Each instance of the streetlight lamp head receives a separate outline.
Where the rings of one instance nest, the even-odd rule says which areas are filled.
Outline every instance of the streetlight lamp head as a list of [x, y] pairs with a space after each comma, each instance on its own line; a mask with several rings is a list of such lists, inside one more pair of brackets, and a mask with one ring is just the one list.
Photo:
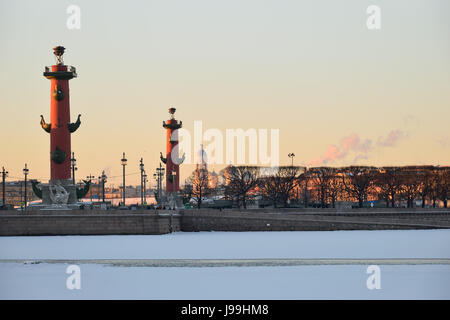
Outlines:
[[126, 166], [127, 164], [127, 159], [125, 157], [125, 153], [123, 153], [123, 158], [121, 160], [121, 165]]
[[75, 166], [76, 164], [76, 158], [74, 156], [74, 152], [72, 152], [72, 156], [71, 161], [72, 166]]

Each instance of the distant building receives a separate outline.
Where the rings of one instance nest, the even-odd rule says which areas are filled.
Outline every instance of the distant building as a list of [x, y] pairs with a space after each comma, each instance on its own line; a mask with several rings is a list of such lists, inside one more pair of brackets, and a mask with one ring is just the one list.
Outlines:
[[[19, 206], [23, 203], [24, 199], [25, 191], [25, 186], [24, 181], [11, 181], [5, 183], [5, 200], [6, 204], [15, 206]], [[32, 192], [32, 187], [30, 181], [27, 181], [27, 202], [36, 201], [34, 200], [39, 200], [35, 195], [33, 191]], [[2, 200], [0, 197], [0, 203]]]

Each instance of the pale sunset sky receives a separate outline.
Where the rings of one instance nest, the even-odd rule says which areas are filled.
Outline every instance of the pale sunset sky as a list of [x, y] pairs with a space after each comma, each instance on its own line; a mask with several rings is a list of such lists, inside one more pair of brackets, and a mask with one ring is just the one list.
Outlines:
[[[147, 174], [151, 177], [159, 163], [159, 151], [165, 151], [166, 134], [161, 122], [168, 119], [168, 107], [177, 107], [176, 118], [183, 121], [184, 128], [192, 130], [195, 119], [203, 121], [203, 129], [215, 128], [225, 133], [225, 129], [280, 129], [280, 164], [289, 164], [288, 152], [296, 153], [294, 164], [339, 166], [354, 164], [380, 165], [450, 164], [450, 0], [243, 0], [49, 1], [0, 0], [0, 164], [10, 172], [9, 180], [22, 177], [24, 162], [30, 169], [30, 179], [49, 180], [49, 135], [40, 128], [40, 114], [50, 121], [50, 81], [43, 77], [44, 66], [55, 64], [51, 48], [57, 45], [66, 46], [65, 63], [77, 67], [78, 77], [70, 81], [71, 117], [73, 122], [81, 114], [82, 125], [72, 136], [72, 147], [77, 159], [77, 180], [91, 174], [98, 176], [104, 169], [110, 177], [108, 184], [121, 184], [121, 156], [124, 151], [128, 159], [127, 184], [138, 184], [139, 158], [144, 157]], [[381, 30], [369, 30], [366, 25], [368, 5], [377, 5], [381, 10]], [[81, 29], [69, 30], [66, 25], [69, 15], [66, 11], [71, 4], [81, 9]], [[192, 171], [193, 165], [184, 165], [181, 170], [183, 180]], [[218, 172], [224, 165], [209, 165]]]

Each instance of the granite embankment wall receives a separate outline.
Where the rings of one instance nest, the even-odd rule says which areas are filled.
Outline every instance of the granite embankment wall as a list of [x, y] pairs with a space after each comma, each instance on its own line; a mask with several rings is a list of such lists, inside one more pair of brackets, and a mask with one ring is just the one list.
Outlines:
[[104, 210], [75, 210], [73, 211], [27, 211], [26, 213], [14, 211], [0, 211], [0, 236], [44, 235], [109, 235], [113, 234], [117, 235], [134, 234], [163, 234], [180, 230], [179, 215], [175, 213], [169, 214], [165, 212], [157, 212], [148, 210], [134, 211]]
[[0, 211], [0, 236], [45, 235], [76, 235], [139, 234], [163, 234], [178, 231], [194, 232], [199, 231], [308, 231], [333, 230], [431, 229], [438, 228], [450, 228], [450, 209], [351, 209], [347, 210], [321, 209], [259, 209], [246, 211], [232, 210], [195, 210], [165, 211], [143, 210], [130, 211], [114, 210], [30, 211], [25, 212], [13, 211]]
[[308, 231], [331, 230], [362, 230], [409, 229], [450, 228], [450, 209], [351, 209], [347, 210], [325, 209], [280, 209], [276, 210], [262, 209], [258, 210], [238, 211], [234, 210], [227, 211], [209, 210], [180, 210], [180, 227], [182, 231]]

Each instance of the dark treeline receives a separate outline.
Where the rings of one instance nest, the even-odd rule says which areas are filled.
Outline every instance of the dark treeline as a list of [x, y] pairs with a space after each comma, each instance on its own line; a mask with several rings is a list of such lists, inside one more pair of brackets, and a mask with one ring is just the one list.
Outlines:
[[302, 206], [335, 207], [337, 202], [346, 201], [356, 203], [358, 207], [363, 207], [365, 202], [375, 200], [382, 201], [385, 207], [405, 206], [409, 208], [414, 206], [419, 200], [422, 207], [429, 206], [437, 207], [440, 201], [447, 207], [448, 193], [450, 182], [450, 167], [421, 166], [383, 167], [357, 166], [339, 167], [317, 167], [309, 168], [293, 166], [282, 166], [275, 169], [253, 166], [227, 166], [221, 173], [221, 183], [212, 190], [208, 186], [203, 178], [204, 174], [199, 174], [200, 178], [194, 176], [191, 181], [194, 192], [201, 190], [202, 195], [220, 193], [228, 200], [233, 200], [237, 206], [246, 208], [249, 200], [257, 198], [276, 207]]

